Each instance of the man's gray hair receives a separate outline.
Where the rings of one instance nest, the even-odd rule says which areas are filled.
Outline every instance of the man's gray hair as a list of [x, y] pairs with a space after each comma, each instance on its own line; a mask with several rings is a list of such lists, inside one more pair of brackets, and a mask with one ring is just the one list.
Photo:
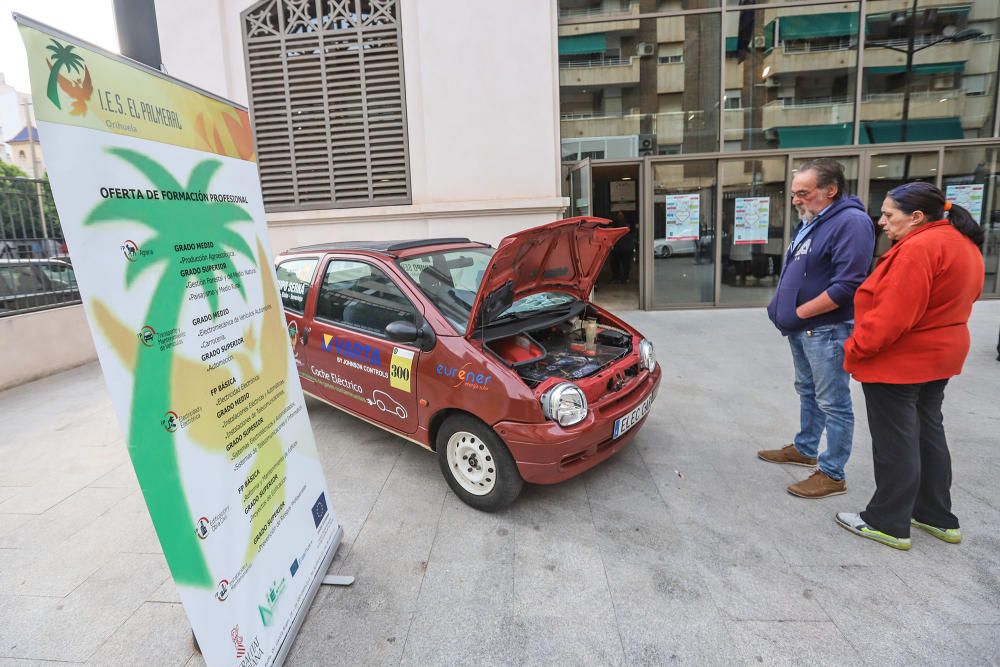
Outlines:
[[837, 186], [837, 192], [834, 199], [838, 199], [846, 194], [846, 182], [843, 165], [834, 159], [828, 158], [816, 158], [802, 163], [798, 168], [798, 173], [802, 173], [809, 170], [815, 171], [816, 175], [817, 185], [821, 187]]

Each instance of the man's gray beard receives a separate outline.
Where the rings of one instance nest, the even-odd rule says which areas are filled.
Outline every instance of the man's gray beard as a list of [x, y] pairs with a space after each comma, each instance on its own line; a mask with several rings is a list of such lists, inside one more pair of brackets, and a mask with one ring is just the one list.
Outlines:
[[801, 212], [799, 212], [799, 217], [800, 221], [807, 224], [811, 222], [815, 218], [815, 214], [803, 208]]

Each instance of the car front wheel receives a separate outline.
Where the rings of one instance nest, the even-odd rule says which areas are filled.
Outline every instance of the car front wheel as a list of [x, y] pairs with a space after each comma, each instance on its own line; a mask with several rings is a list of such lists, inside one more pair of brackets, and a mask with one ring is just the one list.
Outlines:
[[437, 433], [436, 448], [440, 467], [450, 487], [461, 500], [475, 509], [487, 512], [494, 512], [504, 508], [516, 499], [523, 486], [523, 481], [512, 457], [505, 445], [493, 430], [478, 420], [468, 415], [452, 415], [446, 419]]

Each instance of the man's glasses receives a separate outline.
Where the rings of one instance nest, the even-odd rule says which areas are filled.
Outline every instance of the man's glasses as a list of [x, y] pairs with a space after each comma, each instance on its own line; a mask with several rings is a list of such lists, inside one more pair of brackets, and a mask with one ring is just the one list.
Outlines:
[[792, 199], [804, 199], [814, 192], [816, 188], [806, 191], [794, 191], [790, 193]]

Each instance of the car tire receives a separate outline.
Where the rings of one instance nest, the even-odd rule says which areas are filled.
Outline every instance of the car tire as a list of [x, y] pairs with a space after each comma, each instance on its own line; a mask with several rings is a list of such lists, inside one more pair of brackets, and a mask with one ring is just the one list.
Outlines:
[[452, 490], [463, 502], [476, 509], [486, 512], [495, 512], [506, 507], [517, 498], [524, 484], [514, 460], [503, 441], [491, 428], [470, 415], [456, 414], [447, 418], [438, 430], [435, 441], [439, 464], [442, 472]]
[[672, 248], [668, 245], [664, 245], [661, 250], [660, 255], [661, 258], [670, 258], [673, 253]]

